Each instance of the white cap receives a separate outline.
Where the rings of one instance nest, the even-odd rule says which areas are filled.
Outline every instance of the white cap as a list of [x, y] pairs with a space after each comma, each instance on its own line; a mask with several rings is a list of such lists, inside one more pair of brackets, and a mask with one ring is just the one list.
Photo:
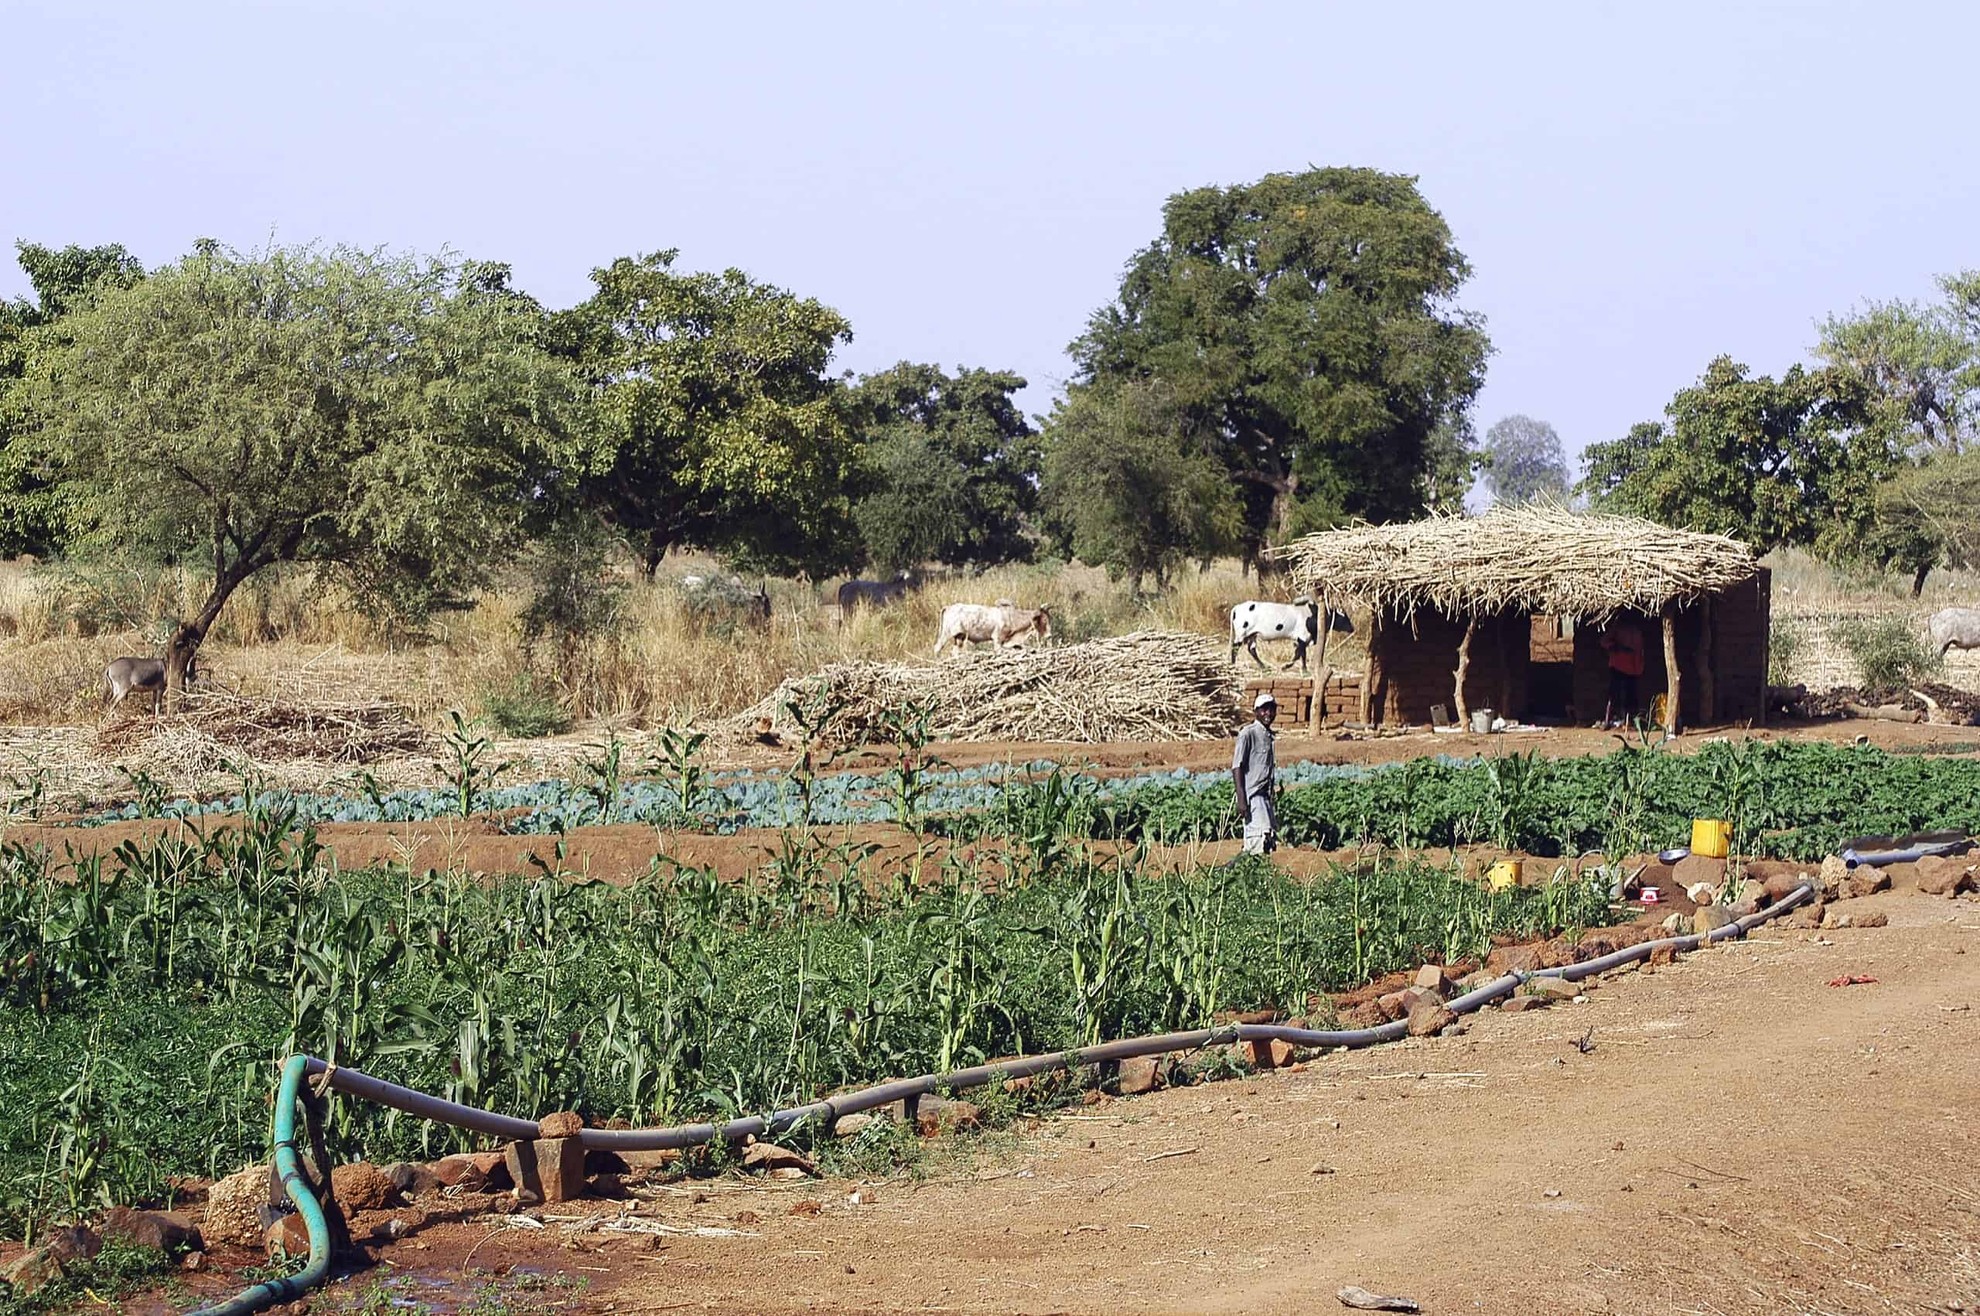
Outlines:
[[1254, 700], [1254, 708], [1263, 708], [1269, 706], [1276, 706], [1276, 698], [1269, 692], [1260, 692]]

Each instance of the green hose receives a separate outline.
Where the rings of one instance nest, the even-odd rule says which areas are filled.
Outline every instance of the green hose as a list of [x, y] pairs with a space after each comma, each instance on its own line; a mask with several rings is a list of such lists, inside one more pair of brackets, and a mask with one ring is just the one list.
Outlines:
[[305, 1224], [310, 1247], [307, 1265], [294, 1276], [263, 1282], [224, 1302], [198, 1309], [187, 1316], [246, 1316], [272, 1304], [297, 1299], [325, 1278], [332, 1253], [329, 1226], [322, 1205], [302, 1172], [296, 1144], [296, 1126], [302, 1086], [308, 1067], [308, 1056], [293, 1055], [284, 1064], [276, 1097], [272, 1132], [274, 1152], [273, 1162], [278, 1179]]

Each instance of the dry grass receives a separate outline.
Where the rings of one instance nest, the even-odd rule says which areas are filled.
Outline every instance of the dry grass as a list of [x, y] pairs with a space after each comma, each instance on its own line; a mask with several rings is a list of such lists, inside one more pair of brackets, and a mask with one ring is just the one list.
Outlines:
[[1931, 571], [1919, 599], [1912, 598], [1910, 576], [1863, 569], [1839, 569], [1797, 549], [1780, 549], [1769, 553], [1762, 561], [1772, 571], [1772, 594], [1777, 611], [1784, 607], [1795, 612], [1916, 612], [1926, 614], [1948, 606], [1980, 606], [1980, 571], [1967, 569]]
[[[1150, 629], [1225, 637], [1227, 609], [1245, 598], [1286, 596], [1286, 590], [1245, 578], [1231, 562], [1181, 574], [1173, 589], [1158, 598], [1135, 598], [1096, 568], [1045, 564], [939, 577], [900, 602], [839, 619], [833, 606], [837, 581], [770, 580], [773, 619], [765, 632], [729, 615], [698, 613], [680, 587], [681, 576], [717, 571], [705, 557], [670, 558], [655, 581], [626, 577], [619, 633], [566, 646], [523, 644], [520, 588], [482, 595], [470, 610], [435, 617], [424, 643], [393, 642], [338, 592], [297, 571], [257, 580], [235, 597], [201, 654], [203, 676], [234, 696], [294, 706], [394, 703], [429, 726], [449, 707], [480, 713], [487, 698], [528, 670], [576, 722], [647, 726], [713, 721], [751, 707], [791, 676], [855, 662], [929, 662], [941, 609], [951, 602], [1005, 599], [1051, 609], [1057, 646]], [[0, 563], [0, 721], [25, 724], [94, 721], [101, 717], [102, 669], [113, 656], [160, 652], [164, 619], [191, 605], [192, 583], [175, 571], [112, 584], [133, 624], [104, 626], [77, 618], [75, 592], [19, 563]], [[1358, 639], [1335, 636], [1329, 664], [1347, 669], [1359, 660]]]

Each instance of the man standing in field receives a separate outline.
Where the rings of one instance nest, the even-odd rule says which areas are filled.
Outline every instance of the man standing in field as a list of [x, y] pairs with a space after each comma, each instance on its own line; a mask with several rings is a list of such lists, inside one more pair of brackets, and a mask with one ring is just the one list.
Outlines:
[[1258, 695], [1254, 703], [1255, 721], [1242, 729], [1237, 737], [1233, 760], [1234, 810], [1243, 821], [1243, 851], [1250, 854], [1266, 854], [1276, 847], [1274, 810], [1275, 770], [1274, 737], [1271, 729], [1277, 710], [1275, 697], [1267, 691]]

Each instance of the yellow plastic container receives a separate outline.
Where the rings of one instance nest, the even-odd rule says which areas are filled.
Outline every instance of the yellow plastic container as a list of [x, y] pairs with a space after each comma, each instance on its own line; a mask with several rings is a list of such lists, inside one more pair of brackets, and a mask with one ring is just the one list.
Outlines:
[[1726, 821], [1709, 819], [1693, 819], [1690, 849], [1693, 854], [1711, 858], [1725, 858], [1729, 852], [1730, 828]]
[[1495, 863], [1488, 869], [1487, 877], [1491, 890], [1505, 890], [1518, 885], [1521, 871], [1520, 860], [1506, 859]]

